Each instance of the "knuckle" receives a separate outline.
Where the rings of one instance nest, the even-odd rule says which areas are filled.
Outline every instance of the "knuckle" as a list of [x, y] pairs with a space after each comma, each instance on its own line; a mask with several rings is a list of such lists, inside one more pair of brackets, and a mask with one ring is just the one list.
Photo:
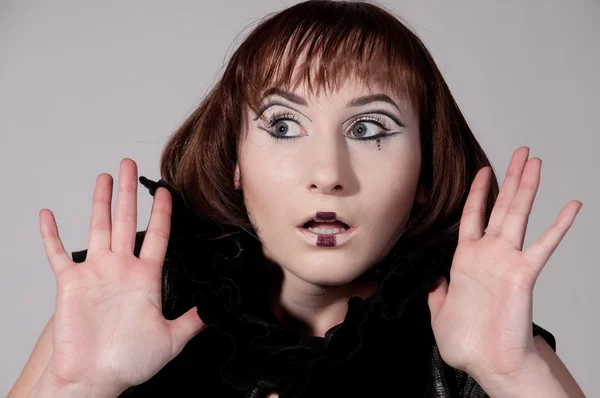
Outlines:
[[465, 206], [463, 212], [465, 215], [469, 215], [473, 213], [479, 213], [483, 212], [483, 208], [481, 206], [477, 206], [473, 205], [471, 206]]
[[471, 186], [470, 190], [472, 193], [476, 193], [476, 192], [484, 190], [484, 185], [480, 183], [474, 182]]
[[60, 239], [59, 238], [57, 231], [53, 229], [43, 229], [41, 232], [42, 238], [47, 241], [50, 240]]
[[137, 224], [137, 217], [136, 213], [132, 212], [123, 212], [118, 214], [116, 218], [118, 222], [129, 224]]
[[104, 231], [109, 230], [111, 229], [111, 225], [110, 221], [102, 220], [94, 220], [91, 225], [91, 229], [95, 230]]
[[137, 184], [133, 184], [123, 183], [119, 185], [118, 191], [119, 193], [128, 194], [137, 192]]
[[152, 235], [161, 239], [168, 240], [170, 236], [170, 235], [169, 231], [162, 228], [153, 228], [149, 227], [146, 232], [147, 235]]
[[505, 180], [506, 179], [513, 179], [520, 180], [522, 174], [518, 167], [510, 167], [507, 171]]
[[571, 223], [568, 219], [562, 218], [558, 218], [556, 219], [555, 219], [550, 228], [553, 229], [562, 229], [571, 225]]
[[156, 213], [160, 215], [171, 216], [172, 214], [172, 210], [170, 206], [158, 205], [154, 205], [152, 211], [154, 213]]
[[505, 196], [498, 196], [498, 197], [495, 203], [495, 207], [503, 209], [507, 208], [509, 205], [510, 207], [511, 199]]
[[115, 254], [122, 255], [122, 253], [129, 253], [133, 248], [133, 243], [125, 242], [117, 242], [113, 241], [111, 244], [111, 251], [115, 253]]
[[508, 214], [512, 215], [521, 216], [527, 216], [527, 212], [524, 210], [520, 208], [521, 207], [515, 204], [512, 204], [508, 209]]
[[102, 205], [110, 204], [112, 199], [110, 194], [107, 195], [100, 192], [98, 192], [94, 195], [93, 199], [92, 204], [95, 205], [99, 204]]
[[64, 249], [61, 245], [57, 245], [48, 249], [48, 256], [51, 258], [56, 258], [65, 254], [66, 254], [65, 250]]

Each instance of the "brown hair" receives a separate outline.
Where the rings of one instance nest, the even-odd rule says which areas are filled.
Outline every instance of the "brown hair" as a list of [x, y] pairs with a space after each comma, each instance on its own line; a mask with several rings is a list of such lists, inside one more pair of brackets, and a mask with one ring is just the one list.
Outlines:
[[[371, 3], [350, 1], [311, 0], [300, 3], [264, 18], [234, 52], [221, 78], [198, 107], [183, 123], [167, 143], [161, 158], [161, 178], [183, 196], [199, 216], [219, 223], [252, 231], [241, 191], [235, 190], [233, 179], [240, 137], [246, 122], [245, 104], [257, 113], [262, 95], [269, 87], [291, 88], [305, 81], [310, 91], [337, 87], [347, 78], [356, 77], [367, 85], [374, 81], [384, 84], [410, 101], [419, 116], [422, 163], [420, 180], [427, 188], [430, 199], [425, 205], [415, 205], [402, 237], [425, 243], [438, 243], [456, 239], [461, 215], [472, 182], [478, 170], [491, 164], [471, 131], [434, 61], [422, 41], [391, 12]], [[485, 218], [486, 226], [499, 190], [497, 180], [492, 167], [492, 177]], [[299, 71], [297, 79], [291, 82], [296, 67]], [[299, 64], [299, 54], [305, 54], [304, 62]]]

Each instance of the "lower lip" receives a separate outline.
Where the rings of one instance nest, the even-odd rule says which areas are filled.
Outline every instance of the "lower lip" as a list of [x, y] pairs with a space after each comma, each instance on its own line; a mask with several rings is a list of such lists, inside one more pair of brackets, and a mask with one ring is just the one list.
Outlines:
[[328, 241], [333, 238], [335, 239], [335, 245], [328, 246], [324, 246], [318, 245], [322, 247], [332, 247], [339, 246], [350, 240], [357, 228], [355, 227], [351, 227], [348, 229], [339, 232], [335, 234], [320, 234], [312, 232], [306, 228], [300, 227], [296, 227], [302, 237], [310, 244], [314, 246], [317, 246], [317, 244], [319, 236], [326, 237]]

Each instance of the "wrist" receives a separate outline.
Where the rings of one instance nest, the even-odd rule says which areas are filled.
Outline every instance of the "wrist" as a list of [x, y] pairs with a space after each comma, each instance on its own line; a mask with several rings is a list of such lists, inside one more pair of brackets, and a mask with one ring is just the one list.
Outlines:
[[79, 383], [71, 382], [56, 376], [52, 371], [50, 365], [44, 371], [36, 384], [26, 398], [67, 398], [76, 397], [113, 398], [118, 397], [125, 389], [118, 388], [107, 383]]
[[485, 373], [481, 373], [473, 377], [491, 397], [516, 398], [534, 396], [540, 396], [556, 398], [562, 398], [567, 396], [562, 388], [553, 376], [551, 370], [548, 365], [540, 355], [532, 355], [524, 363], [523, 370], [510, 376]]

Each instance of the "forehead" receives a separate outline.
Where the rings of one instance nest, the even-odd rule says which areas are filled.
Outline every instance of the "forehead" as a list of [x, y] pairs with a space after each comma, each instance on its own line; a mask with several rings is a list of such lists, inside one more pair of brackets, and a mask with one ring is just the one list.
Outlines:
[[351, 76], [341, 80], [335, 87], [320, 87], [316, 90], [312, 90], [305, 80], [291, 91], [305, 98], [310, 102], [319, 102], [325, 100], [333, 101], [338, 100], [350, 99], [362, 96], [381, 94], [385, 94], [395, 100], [400, 100], [399, 95], [388, 87], [378, 82], [366, 82], [355, 77]]
[[[378, 103], [394, 109], [407, 117], [413, 113], [413, 108], [406, 96], [399, 95], [384, 85], [378, 84], [370, 85], [355, 79], [348, 79], [333, 90], [327, 91], [311, 92], [306, 84], [297, 86], [293, 92], [277, 87], [272, 87], [266, 91], [257, 115], [262, 115], [265, 110], [274, 104], [285, 105], [286, 101], [297, 105], [301, 107], [314, 108], [315, 112], [322, 111], [330, 115], [332, 111], [339, 109], [345, 113], [348, 109], [358, 109], [372, 103]], [[282, 97], [285, 102], [279, 102]]]
[[276, 96], [282, 97], [297, 104], [305, 106], [325, 102], [343, 102], [350, 106], [360, 106], [367, 102], [375, 100], [387, 102], [392, 102], [399, 105], [407, 102], [408, 96], [403, 94], [397, 90], [393, 90], [389, 84], [384, 84], [379, 81], [374, 80], [369, 82], [354, 76], [349, 76], [344, 79], [340, 79], [338, 84], [333, 87], [325, 85], [319, 85], [318, 87], [310, 86], [308, 79], [299, 79], [297, 83], [292, 87], [277, 86], [277, 81], [272, 82], [263, 92], [261, 98], [263, 101]]
[[272, 86], [287, 86], [288, 90], [300, 94], [306, 98], [326, 98], [330, 96], [340, 96], [356, 94], [363, 94], [377, 92], [386, 92], [392, 95], [390, 84], [383, 84], [389, 81], [389, 76], [380, 75], [374, 68], [373, 73], [359, 75], [359, 71], [344, 63], [343, 60], [348, 58], [341, 54], [337, 54], [338, 61], [330, 61], [324, 62], [321, 54], [314, 55], [311, 59], [307, 59], [307, 49], [302, 50], [296, 57], [289, 55], [289, 48], [286, 48], [280, 62], [280, 66], [270, 82]]
[[360, 62], [349, 59], [358, 57], [341, 54], [325, 59], [319, 54], [313, 54], [307, 58], [305, 49], [294, 55], [289, 56], [288, 48], [268, 73], [262, 68], [258, 68], [258, 79], [249, 84], [253, 89], [246, 90], [241, 99], [251, 114], [261, 114], [264, 106], [279, 94], [284, 93], [281, 97], [302, 106], [318, 108], [326, 104], [340, 109], [361, 105], [361, 99], [365, 104], [367, 97], [371, 96], [368, 102], [373, 102], [372, 96], [386, 97], [392, 105], [403, 113], [414, 113], [418, 110], [415, 106], [416, 93], [410, 83], [409, 75], [399, 73], [390, 75], [390, 69], [379, 67], [375, 60], [368, 61], [363, 58]]

